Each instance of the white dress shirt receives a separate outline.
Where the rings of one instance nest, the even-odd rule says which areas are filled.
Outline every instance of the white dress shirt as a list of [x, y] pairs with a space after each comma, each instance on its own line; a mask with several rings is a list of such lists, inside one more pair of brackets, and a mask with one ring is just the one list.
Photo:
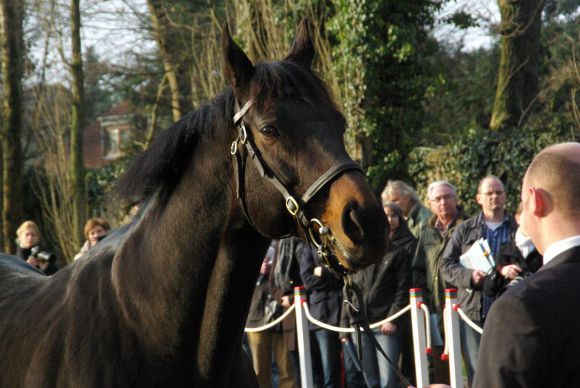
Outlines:
[[545, 251], [543, 257], [543, 264], [545, 265], [555, 257], [561, 253], [572, 248], [580, 245], [580, 235], [576, 235], [578, 236], [574, 236], [560, 240], [550, 245]]

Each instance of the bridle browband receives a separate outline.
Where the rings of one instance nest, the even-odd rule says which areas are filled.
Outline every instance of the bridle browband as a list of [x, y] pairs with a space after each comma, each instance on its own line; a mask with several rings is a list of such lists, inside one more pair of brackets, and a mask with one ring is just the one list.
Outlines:
[[[333, 166], [320, 176], [305, 192], [300, 198], [292, 194], [290, 190], [281, 182], [273, 171], [265, 162], [257, 149], [251, 135], [244, 125], [243, 118], [254, 103], [251, 98], [244, 105], [233, 117], [233, 124], [238, 130], [238, 137], [232, 142], [230, 152], [235, 158], [236, 177], [237, 183], [237, 197], [240, 201], [242, 209], [247, 220], [254, 229], [264, 235], [269, 236], [259, 229], [248, 213], [245, 198], [244, 182], [245, 170], [245, 160], [246, 154], [250, 157], [261, 176], [266, 179], [283, 195], [287, 211], [298, 223], [302, 227], [309, 242], [315, 245], [320, 253], [328, 259], [330, 255], [328, 245], [332, 239], [329, 229], [323, 225], [317, 218], [309, 218], [305, 212], [305, 208], [311, 199], [332, 180], [346, 171], [353, 170], [363, 172], [360, 166], [352, 160], [344, 160]], [[325, 263], [336, 271], [338, 263]], [[242, 145], [246, 151], [242, 157], [240, 150]]]

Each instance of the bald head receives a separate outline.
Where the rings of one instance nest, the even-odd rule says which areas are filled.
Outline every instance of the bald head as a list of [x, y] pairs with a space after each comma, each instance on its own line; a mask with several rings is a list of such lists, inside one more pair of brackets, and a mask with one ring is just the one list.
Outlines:
[[580, 214], [580, 143], [561, 143], [544, 149], [533, 160], [528, 169], [524, 178], [524, 190], [530, 187], [534, 187], [542, 189], [546, 192], [549, 202], [550, 207], [557, 213], [566, 218], [577, 218]]

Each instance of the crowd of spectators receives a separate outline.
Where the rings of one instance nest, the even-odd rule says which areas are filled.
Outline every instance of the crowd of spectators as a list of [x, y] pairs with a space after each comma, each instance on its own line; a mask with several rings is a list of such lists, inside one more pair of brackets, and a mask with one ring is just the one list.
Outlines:
[[[472, 321], [482, 327], [492, 304], [507, 288], [540, 268], [542, 259], [522, 226], [517, 223], [521, 208], [513, 216], [505, 209], [507, 194], [501, 180], [494, 176], [485, 176], [478, 184], [475, 199], [481, 210], [469, 218], [458, 202], [456, 188], [446, 180], [434, 181], [428, 187], [425, 205], [413, 187], [402, 181], [389, 181], [381, 195], [384, 211], [390, 225], [388, 251], [372, 265], [352, 275], [362, 291], [362, 307], [370, 323], [381, 321], [409, 305], [409, 288], [422, 288], [424, 301], [429, 306], [433, 354], [429, 358], [430, 380], [449, 384], [449, 364], [443, 360], [444, 336], [442, 320], [445, 288], [458, 288], [458, 302]], [[349, 321], [344, 309], [342, 293], [343, 281], [323, 265], [316, 251], [296, 237], [273, 242], [264, 260], [259, 279], [268, 278], [268, 282], [259, 280], [247, 327], [264, 325], [281, 314], [292, 302], [292, 288], [300, 284], [306, 288], [310, 312], [314, 318], [334, 326], [349, 327]], [[357, 356], [357, 337], [338, 333], [310, 324], [310, 334], [314, 383], [316, 387], [400, 387], [400, 382], [392, 368], [365, 336], [361, 337], [362, 359]], [[248, 334], [253, 353], [258, 336], [276, 337], [284, 335], [288, 362], [272, 348], [265, 362], [252, 355], [261, 388], [276, 386], [300, 386], [300, 373], [296, 352], [296, 334], [293, 327], [275, 327], [267, 334]], [[396, 320], [383, 324], [372, 332], [385, 352], [409, 381], [414, 381], [414, 363], [409, 316], [405, 314]], [[460, 258], [480, 237], [488, 241], [496, 265], [489, 273], [462, 266]], [[481, 335], [463, 322], [460, 331], [468, 385], [472, 385]], [[264, 314], [264, 308], [277, 303], [280, 307], [277, 314]], [[282, 326], [293, 326], [294, 319], [284, 319]], [[262, 309], [261, 319], [255, 320], [256, 309]]]

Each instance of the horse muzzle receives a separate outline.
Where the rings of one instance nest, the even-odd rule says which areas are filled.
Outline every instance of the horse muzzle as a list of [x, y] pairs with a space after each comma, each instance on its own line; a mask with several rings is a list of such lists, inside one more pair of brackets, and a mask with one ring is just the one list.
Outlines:
[[321, 218], [324, 225], [327, 225], [332, 232], [332, 247], [334, 255], [345, 269], [352, 271], [376, 262], [382, 258], [387, 248], [389, 225], [383, 210], [361, 173], [354, 171], [345, 173], [331, 184], [328, 201], [324, 212]]

